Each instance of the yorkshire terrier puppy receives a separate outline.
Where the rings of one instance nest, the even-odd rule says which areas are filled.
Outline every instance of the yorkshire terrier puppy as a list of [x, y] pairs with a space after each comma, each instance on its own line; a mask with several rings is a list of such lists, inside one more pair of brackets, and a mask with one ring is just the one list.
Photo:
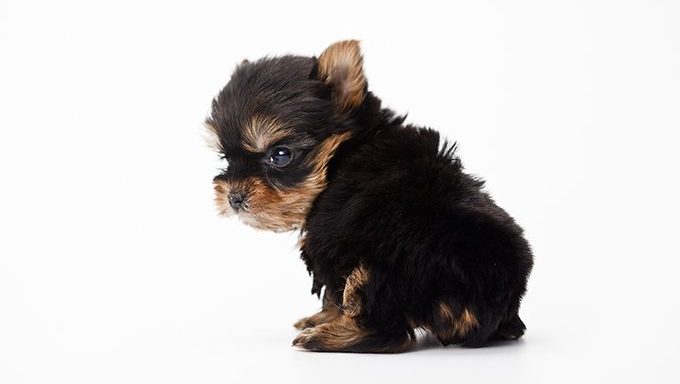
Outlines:
[[300, 254], [313, 278], [312, 293], [324, 297], [321, 311], [294, 324], [301, 332], [292, 344], [312, 351], [375, 352], [402, 352], [414, 344], [416, 327], [430, 331], [443, 345], [482, 346], [493, 339], [518, 339], [526, 328], [517, 314], [534, 258], [520, 226], [483, 191], [483, 181], [465, 173], [454, 149], [433, 130], [404, 124], [404, 118], [381, 106], [381, 100], [368, 90], [358, 41], [335, 42], [316, 57], [289, 56], [271, 57], [240, 64], [213, 102], [207, 124], [228, 167], [213, 179], [217, 206], [222, 215], [235, 215], [252, 227], [275, 231], [300, 230]]

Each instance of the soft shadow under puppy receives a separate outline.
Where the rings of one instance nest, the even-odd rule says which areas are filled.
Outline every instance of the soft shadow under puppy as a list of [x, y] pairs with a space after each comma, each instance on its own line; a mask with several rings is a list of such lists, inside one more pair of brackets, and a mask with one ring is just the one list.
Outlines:
[[[499, 340], [489, 340], [484, 346], [484, 348], [464, 348], [454, 345], [450, 345], [443, 348], [448, 349], [454, 349], [462, 351], [469, 350], [483, 350], [488, 352], [488, 350], [495, 350], [511, 348], [519, 348], [525, 345], [524, 339], [512, 340]], [[420, 332], [416, 331], [417, 338], [413, 348], [405, 352], [418, 352], [433, 349], [441, 349], [442, 346], [435, 336], [428, 332]]]

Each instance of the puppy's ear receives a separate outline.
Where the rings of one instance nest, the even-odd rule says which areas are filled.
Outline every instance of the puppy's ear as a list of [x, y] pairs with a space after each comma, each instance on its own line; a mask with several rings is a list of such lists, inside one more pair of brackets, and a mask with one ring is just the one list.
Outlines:
[[339, 110], [343, 111], [347, 111], [360, 105], [365, 96], [366, 90], [366, 80], [363, 71], [363, 61], [358, 40], [347, 40], [334, 43], [325, 49], [319, 57], [316, 72], [317, 78], [323, 81], [331, 87], [333, 94], [334, 101]]

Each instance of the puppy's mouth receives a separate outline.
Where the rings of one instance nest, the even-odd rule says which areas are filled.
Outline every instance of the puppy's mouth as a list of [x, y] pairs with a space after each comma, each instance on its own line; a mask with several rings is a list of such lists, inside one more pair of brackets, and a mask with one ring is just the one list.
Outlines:
[[300, 225], [288, 222], [279, 218], [275, 217], [273, 213], [263, 212], [257, 212], [259, 213], [252, 212], [247, 206], [237, 209], [232, 209], [232, 211], [241, 222], [249, 226], [257, 229], [273, 231], [274, 232], [283, 232], [300, 229]]
[[235, 215], [244, 223], [250, 226], [256, 227], [257, 221], [257, 215], [252, 212], [252, 206], [250, 202], [246, 198], [243, 202], [236, 206], [231, 205], [227, 208], [230, 212], [230, 213], [222, 216], [228, 216]]

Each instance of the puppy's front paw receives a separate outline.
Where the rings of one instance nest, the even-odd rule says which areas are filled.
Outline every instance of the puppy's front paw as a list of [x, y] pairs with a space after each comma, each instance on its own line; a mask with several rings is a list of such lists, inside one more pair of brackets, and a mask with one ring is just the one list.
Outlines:
[[336, 320], [303, 330], [293, 341], [293, 346], [303, 348], [312, 351], [353, 351], [354, 347], [363, 342], [368, 335], [366, 331], [360, 328], [354, 319], [342, 316]]
[[406, 333], [400, 335], [380, 334], [361, 328], [353, 318], [342, 317], [338, 320], [303, 330], [293, 341], [293, 346], [312, 351], [377, 353], [393, 353], [404, 352], [410, 348], [414, 340]]
[[[298, 334], [298, 336], [294, 339], [292, 344], [293, 346], [312, 350], [306, 346], [308, 346], [313, 343], [314, 337], [314, 327], [308, 327]], [[300, 321], [305, 320], [304, 318]]]

